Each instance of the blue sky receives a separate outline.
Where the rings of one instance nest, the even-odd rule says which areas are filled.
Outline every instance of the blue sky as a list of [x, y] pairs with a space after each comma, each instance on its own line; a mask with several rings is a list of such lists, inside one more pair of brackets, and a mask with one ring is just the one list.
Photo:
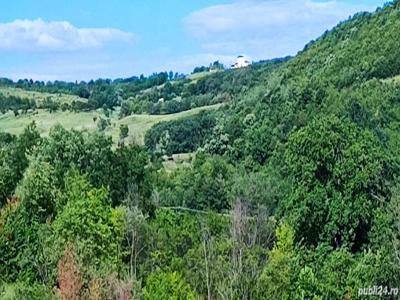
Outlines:
[[129, 0], [63, 0], [14, 0], [3, 3], [0, 12], [0, 77], [19, 78], [32, 78], [36, 80], [69, 80], [67, 81], [125, 77], [167, 70], [188, 73], [196, 66], [219, 60], [226, 64], [232, 63], [235, 57], [240, 54], [247, 56], [252, 60], [257, 60], [295, 54], [299, 50], [310, 40], [317, 37], [326, 30], [358, 11], [371, 11], [387, 1], [369, 0], [346, 1], [298, 0], [154, 0], [149, 1]]

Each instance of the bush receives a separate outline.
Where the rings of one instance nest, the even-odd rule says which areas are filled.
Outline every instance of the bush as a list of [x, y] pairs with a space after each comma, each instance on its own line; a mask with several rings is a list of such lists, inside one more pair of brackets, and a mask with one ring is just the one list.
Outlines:
[[147, 281], [144, 291], [144, 299], [147, 300], [163, 299], [176, 300], [195, 300], [196, 298], [195, 294], [192, 290], [190, 286], [184, 281], [178, 273], [161, 273], [155, 273], [150, 275]]

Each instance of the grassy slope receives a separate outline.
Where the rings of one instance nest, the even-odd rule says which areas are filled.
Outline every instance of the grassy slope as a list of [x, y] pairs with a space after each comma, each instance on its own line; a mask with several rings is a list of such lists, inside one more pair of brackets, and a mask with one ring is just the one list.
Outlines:
[[223, 104], [217, 104], [208, 106], [196, 108], [188, 111], [184, 111], [179, 113], [166, 115], [132, 115], [127, 117], [120, 120], [116, 120], [115, 128], [109, 129], [108, 131], [112, 136], [114, 141], [118, 140], [119, 131], [119, 127], [121, 124], [125, 124], [129, 126], [129, 140], [137, 142], [141, 144], [143, 143], [144, 135], [152, 126], [160, 122], [165, 121], [169, 121], [179, 119], [186, 117], [192, 116], [202, 111], [207, 110], [215, 109], [219, 108]]
[[[48, 134], [51, 127], [60, 124], [68, 129], [89, 130], [97, 130], [97, 123], [93, 120], [100, 117], [105, 118], [103, 113], [97, 112], [83, 112], [79, 113], [67, 112], [63, 112], [49, 113], [40, 109], [38, 114], [21, 115], [16, 118], [12, 112], [0, 116], [0, 131], [8, 132], [14, 134], [20, 134], [23, 130], [30, 122], [35, 121], [40, 132], [44, 136]], [[119, 120], [117, 111], [111, 117], [111, 126], [106, 129], [106, 133], [112, 137], [115, 143], [118, 141], [119, 131], [119, 126], [126, 123], [129, 127], [129, 135], [128, 140], [143, 144], [144, 136], [147, 130], [151, 128], [155, 124], [164, 121], [174, 120], [194, 115], [203, 110], [217, 109], [221, 104], [203, 107], [179, 113], [167, 115], [133, 115]]]
[[80, 101], [81, 102], [86, 102], [87, 100], [74, 95], [70, 95], [58, 93], [56, 94], [46, 93], [31, 91], [24, 90], [19, 88], [7, 87], [0, 87], [0, 94], [8, 96], [12, 96], [29, 99], [34, 99], [39, 103], [43, 101], [47, 98], [49, 98], [59, 103], [66, 103], [70, 104], [75, 100], [76, 102]]
[[191, 74], [188, 78], [190, 79], [192, 84], [194, 84], [198, 82], [201, 79], [210, 75], [218, 73], [223, 71], [218, 71], [210, 72], [206, 71], [208, 72], [203, 72]]

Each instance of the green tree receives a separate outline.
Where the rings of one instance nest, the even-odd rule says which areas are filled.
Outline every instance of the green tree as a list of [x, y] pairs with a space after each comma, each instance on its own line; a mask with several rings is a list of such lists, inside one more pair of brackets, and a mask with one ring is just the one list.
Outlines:
[[288, 224], [284, 223], [277, 228], [276, 236], [277, 240], [276, 244], [269, 254], [269, 258], [267, 264], [260, 277], [257, 284], [257, 299], [290, 299], [290, 293], [292, 281], [291, 282], [292, 273], [299, 270], [293, 270], [293, 264], [295, 257], [294, 235], [294, 231]]
[[19, 280], [32, 283], [39, 279], [38, 269], [35, 266], [35, 258], [40, 247], [37, 233], [38, 231], [38, 224], [30, 220], [30, 214], [18, 199], [12, 199], [0, 212], [0, 282], [15, 282]]
[[349, 122], [333, 117], [328, 117], [314, 122], [298, 132], [293, 133], [289, 139], [286, 152], [286, 160], [289, 172], [293, 175], [294, 183], [292, 194], [284, 202], [284, 211], [288, 216], [296, 232], [296, 236], [298, 240], [304, 239], [307, 244], [315, 245], [322, 241], [330, 243], [334, 247], [345, 246], [357, 251], [368, 241], [368, 235], [374, 220], [376, 210], [385, 205], [385, 199], [389, 193], [386, 183], [391, 178], [386, 175], [390, 164], [376, 139], [367, 131], [358, 129]]
[[157, 273], [151, 274], [147, 280], [146, 285], [144, 291], [144, 300], [151, 300], [155, 299], [164, 300], [170, 299], [171, 300], [195, 300], [196, 296], [189, 285], [185, 283], [179, 274], [175, 272], [173, 273]]
[[193, 164], [193, 168], [189, 169], [179, 169], [174, 173], [170, 182], [160, 190], [160, 199], [162, 204], [168, 206], [182, 206], [197, 209], [206, 210], [210, 209], [220, 212], [230, 208], [228, 193], [231, 185], [230, 179], [233, 173], [233, 166], [228, 163], [220, 156], [206, 156], [198, 154]]
[[42, 142], [34, 121], [25, 128], [23, 132], [18, 138], [8, 137], [3, 137], [3, 140], [0, 144], [0, 207], [5, 203], [7, 198], [11, 197], [18, 183], [23, 176], [23, 174], [29, 163], [28, 159], [28, 155], [32, 154], [37, 146]]
[[185, 213], [182, 214], [176, 213], [168, 209], [161, 209], [156, 211], [156, 218], [150, 223], [151, 249], [151, 258], [148, 262], [153, 270], [156, 267], [171, 271], [180, 271], [184, 269], [185, 263], [185, 257], [194, 244], [198, 244], [200, 239], [199, 232], [199, 228], [196, 219]]
[[65, 194], [60, 196], [66, 199], [66, 204], [53, 223], [54, 237], [56, 243], [57, 253], [61, 253], [70, 242], [74, 246], [83, 266], [85, 266], [86, 271], [95, 272], [99, 270], [107, 270], [108, 274], [119, 268], [121, 259], [120, 244], [122, 240], [124, 230], [117, 224], [124, 224], [125, 217], [120, 214], [115, 214], [111, 207], [107, 192], [103, 189], [94, 189], [83, 176], [74, 176], [67, 179]]
[[105, 119], [100, 117], [99, 121], [98, 122], [97, 126], [100, 132], [101, 131], [105, 131], [106, 128], [110, 125], [110, 121], [109, 119]]
[[120, 140], [122, 140], [128, 137], [129, 132], [129, 128], [128, 125], [124, 124], [121, 124], [120, 127]]
[[31, 163], [25, 174], [20, 186], [19, 187], [17, 193], [21, 200], [22, 205], [25, 207], [27, 212], [31, 215], [30, 219], [43, 223], [50, 217], [54, 217], [56, 213], [56, 201], [55, 203], [56, 192], [54, 184], [54, 171], [50, 164], [36, 160], [31, 162]]

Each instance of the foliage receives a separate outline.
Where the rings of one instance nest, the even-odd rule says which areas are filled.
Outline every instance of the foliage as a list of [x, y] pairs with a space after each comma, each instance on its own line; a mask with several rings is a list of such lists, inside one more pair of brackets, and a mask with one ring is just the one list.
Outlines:
[[183, 267], [185, 262], [184, 258], [187, 253], [193, 244], [198, 243], [199, 235], [197, 231], [198, 227], [197, 221], [186, 214], [180, 215], [170, 210], [165, 209], [157, 211], [155, 220], [151, 224], [153, 250], [151, 254], [152, 258], [150, 261], [152, 270], [153, 269], [158, 267], [164, 270], [181, 270]]
[[23, 173], [28, 165], [28, 156], [41, 141], [38, 131], [37, 131], [35, 123], [31, 123], [26, 127], [21, 135], [17, 138], [7, 135], [1, 136], [0, 149], [0, 208], [6, 201], [6, 199], [10, 197], [14, 191], [19, 181], [23, 177]]
[[177, 273], [160, 273], [156, 274], [153, 274], [148, 278], [144, 292], [144, 299], [148, 300], [155, 299], [187, 300], [195, 300], [196, 298], [195, 294], [191, 289], [182, 279]]
[[283, 205], [286, 214], [295, 228], [298, 241], [303, 239], [306, 243], [316, 245], [320, 242], [326, 242], [335, 247], [348, 247], [354, 251], [359, 250], [368, 240], [368, 235], [378, 208], [383, 206], [385, 202], [384, 195], [389, 195], [385, 185], [384, 176], [389, 162], [385, 157], [376, 139], [367, 131], [358, 130], [354, 125], [336, 118], [326, 118], [312, 123], [308, 126], [292, 135], [289, 139], [286, 156], [289, 171], [294, 178], [294, 185], [292, 194]]
[[[60, 102], [51, 96], [36, 103], [12, 95], [4, 96], [0, 109], [7, 114], [1, 118], [21, 124], [36, 113], [28, 109], [42, 106], [54, 114], [52, 118], [61, 122], [66, 115], [75, 120], [77, 115], [66, 110], [76, 110], [89, 121], [92, 132], [55, 127], [40, 136], [35, 124], [29, 125], [19, 137], [0, 132], [0, 299], [51, 299], [55, 296], [72, 299], [314, 299], [357, 299], [359, 288], [378, 286], [399, 287], [400, 234], [399, 207], [400, 126], [399, 59], [399, 0], [373, 13], [359, 13], [311, 42], [295, 57], [262, 62], [243, 69], [196, 73], [186, 78], [172, 72], [122, 79], [73, 83], [0, 80], [5, 89], [19, 88], [25, 92], [65, 93], [86, 98], [81, 101]], [[163, 163], [177, 153], [195, 158], [173, 170], [164, 170]], [[134, 134], [139, 136], [156, 123], [145, 137], [146, 148], [129, 144]], [[202, 105], [224, 103], [217, 112], [198, 113]], [[49, 115], [39, 111], [36, 118], [45, 123]], [[198, 108], [176, 116], [165, 114], [194, 108]], [[217, 61], [209, 69], [223, 69]], [[133, 123], [143, 125], [142, 131], [135, 130]], [[159, 116], [131, 115], [145, 112]], [[103, 132], [95, 130], [97, 120]], [[78, 126], [86, 127], [84, 120]]]
[[37, 161], [32, 161], [29, 167], [26, 171], [20, 186], [17, 192], [25, 209], [31, 216], [31, 220], [35, 220], [39, 222], [43, 223], [47, 220], [45, 219], [54, 217], [56, 213], [56, 191], [54, 187], [54, 171], [50, 164]]
[[227, 163], [220, 157], [216, 156], [212, 157], [203, 157], [199, 156], [194, 160], [193, 168], [189, 169], [179, 169], [172, 174], [167, 176], [165, 186], [160, 180], [160, 186], [159, 195], [161, 205], [170, 206], [182, 206], [194, 209], [200, 209], [204, 210], [211, 209], [219, 212], [230, 208], [228, 193], [229, 188], [231, 184], [230, 179], [233, 173], [233, 167]]
[[294, 232], [291, 227], [284, 223], [277, 230], [276, 236], [277, 238], [277, 242], [273, 250], [269, 254], [269, 261], [259, 279], [258, 286], [257, 297], [260, 299], [264, 298], [271, 299], [290, 299], [291, 280], [292, 272], [292, 262], [295, 256], [294, 245]]
[[129, 127], [125, 124], [121, 124], [120, 127], [120, 138], [121, 140], [127, 138], [129, 133]]
[[80, 271], [75, 258], [75, 254], [73, 248], [67, 248], [65, 251], [63, 256], [58, 263], [58, 275], [59, 295], [62, 300], [76, 300], [80, 299], [81, 290], [83, 285]]
[[68, 178], [66, 185], [67, 188], [65, 194], [60, 197], [69, 199], [62, 210], [57, 216], [53, 224], [54, 236], [56, 247], [60, 251], [70, 243], [74, 246], [83, 266], [85, 266], [87, 272], [95, 272], [105, 267], [110, 273], [113, 270], [118, 270], [118, 264], [121, 258], [120, 244], [122, 241], [121, 230], [118, 219], [120, 218], [123, 225], [123, 215], [116, 215], [111, 207], [107, 192], [103, 189], [96, 189], [91, 186], [84, 177], [75, 176]]
[[158, 124], [145, 134], [145, 144], [148, 149], [153, 152], [159, 152], [160, 154], [173, 155], [171, 154], [191, 152], [202, 146], [209, 135], [210, 135], [211, 131], [215, 124], [215, 119], [213, 115], [208, 113], [200, 113], [200, 114], [192, 117], [176, 121], [164, 122]]
[[10, 284], [0, 285], [0, 298], [6, 300], [29, 300], [34, 299], [49, 300], [53, 300], [58, 299], [52, 292], [50, 289], [45, 286], [37, 284], [31, 285], [27, 285], [23, 282], [15, 282], [17, 283]]

